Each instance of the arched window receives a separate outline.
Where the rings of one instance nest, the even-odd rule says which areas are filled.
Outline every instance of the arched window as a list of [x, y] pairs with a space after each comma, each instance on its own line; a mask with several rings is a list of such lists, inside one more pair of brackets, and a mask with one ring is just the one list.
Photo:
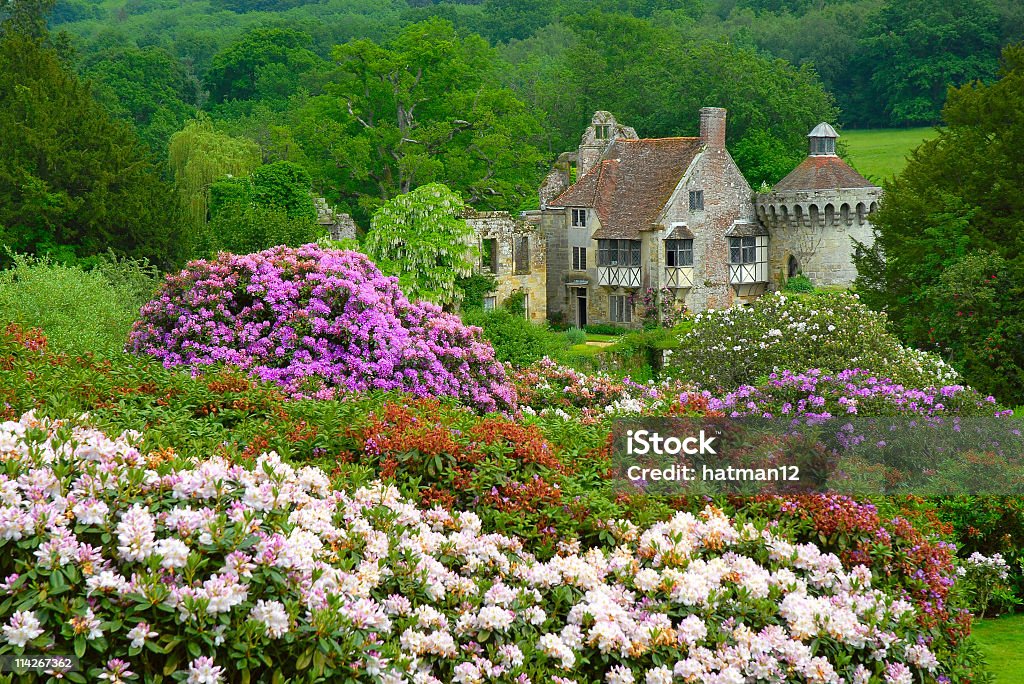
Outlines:
[[790, 255], [788, 259], [787, 270], [787, 278], [792, 278], [800, 273], [800, 267], [798, 259], [794, 255]]
[[830, 203], [826, 205], [824, 211], [825, 221], [826, 225], [833, 225], [835, 222], [835, 207]]

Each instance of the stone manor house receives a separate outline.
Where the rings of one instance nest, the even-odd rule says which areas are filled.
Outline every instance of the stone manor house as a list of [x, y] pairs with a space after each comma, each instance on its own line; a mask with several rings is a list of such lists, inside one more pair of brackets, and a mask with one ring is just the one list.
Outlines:
[[485, 307], [497, 306], [515, 291], [525, 293], [528, 318], [558, 320], [578, 326], [601, 323], [636, 325], [633, 301], [648, 288], [666, 289], [692, 312], [749, 303], [800, 272], [819, 285], [849, 285], [856, 276], [853, 239], [869, 245], [873, 239], [870, 219], [882, 192], [835, 155], [836, 131], [824, 122], [809, 133], [809, 155], [768, 193], [757, 194], [750, 188], [726, 148], [726, 109], [707, 107], [700, 110], [700, 137], [639, 138], [633, 129], [618, 123], [609, 112], [596, 112], [576, 152], [562, 154], [540, 189], [540, 209], [515, 218], [506, 213], [470, 214], [465, 218], [476, 230], [482, 254], [481, 270], [495, 274], [498, 287], [485, 301]]

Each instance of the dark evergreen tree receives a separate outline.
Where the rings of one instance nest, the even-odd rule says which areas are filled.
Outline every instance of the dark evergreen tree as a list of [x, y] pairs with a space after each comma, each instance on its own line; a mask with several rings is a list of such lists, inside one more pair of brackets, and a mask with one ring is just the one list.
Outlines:
[[169, 192], [128, 123], [114, 120], [46, 43], [47, 36], [30, 14], [13, 14], [0, 28], [0, 232], [0, 241], [16, 251], [57, 254], [71, 259], [99, 254], [108, 250], [167, 263], [176, 257], [177, 220]]

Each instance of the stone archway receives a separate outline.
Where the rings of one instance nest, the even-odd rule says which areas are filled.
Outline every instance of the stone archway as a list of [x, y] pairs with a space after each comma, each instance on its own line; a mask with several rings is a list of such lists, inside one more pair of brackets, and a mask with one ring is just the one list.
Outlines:
[[799, 261], [795, 255], [791, 255], [788, 257], [787, 268], [787, 278], [792, 278], [800, 273], [800, 266]]

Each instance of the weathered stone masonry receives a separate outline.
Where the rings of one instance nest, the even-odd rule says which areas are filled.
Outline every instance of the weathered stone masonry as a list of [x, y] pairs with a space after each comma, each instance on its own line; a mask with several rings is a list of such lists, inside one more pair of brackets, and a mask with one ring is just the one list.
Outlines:
[[[548, 317], [576, 324], [610, 322], [637, 326], [622, 309], [623, 298], [649, 288], [668, 288], [677, 300], [683, 300], [692, 312], [749, 302], [799, 272], [820, 285], [849, 285], [856, 275], [852, 260], [853, 239], [870, 245], [872, 234], [869, 217], [876, 207], [881, 192], [835, 155], [835, 130], [823, 123], [809, 135], [811, 155], [770, 192], [756, 197], [726, 149], [726, 110], [702, 108], [700, 137], [642, 139], [607, 112], [596, 112], [576, 152], [561, 155], [540, 189], [541, 211], [527, 213], [526, 218], [539, 226], [546, 245], [545, 285]], [[570, 186], [572, 164], [576, 164], [577, 180]]]
[[[547, 293], [546, 289], [547, 247], [538, 226], [504, 212], [482, 212], [468, 211], [463, 217], [474, 230], [482, 256], [480, 271], [493, 274], [497, 282], [496, 290], [488, 295], [494, 298], [489, 303], [496, 307], [500, 306], [514, 293], [521, 292], [526, 295], [527, 318], [535, 322], [543, 322], [547, 316]], [[493, 256], [489, 261], [483, 257], [491, 255], [493, 250]], [[492, 241], [489, 248], [484, 241]]]

